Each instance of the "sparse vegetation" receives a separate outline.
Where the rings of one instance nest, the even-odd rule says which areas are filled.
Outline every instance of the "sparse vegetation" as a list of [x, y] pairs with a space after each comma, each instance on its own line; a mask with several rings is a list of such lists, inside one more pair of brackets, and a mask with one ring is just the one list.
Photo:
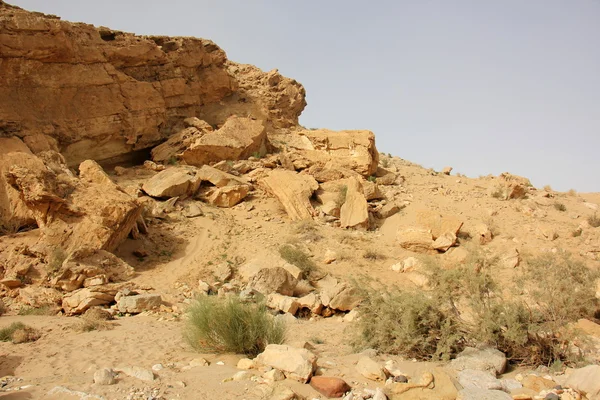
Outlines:
[[566, 206], [562, 203], [557, 202], [555, 203], [554, 204], [554, 208], [559, 211], [564, 212], [567, 210]]
[[0, 329], [0, 340], [5, 342], [10, 341], [16, 344], [30, 342], [39, 339], [40, 335], [38, 331], [20, 322], [15, 322], [7, 327]]
[[368, 177], [368, 181], [371, 182], [375, 183], [376, 181], [376, 176], [372, 175]]
[[107, 311], [101, 308], [94, 307], [87, 310], [81, 318], [81, 323], [75, 328], [79, 331], [84, 332], [89, 332], [99, 330], [105, 330], [112, 329], [112, 325], [108, 321], [112, 319], [112, 315]]
[[304, 276], [309, 277], [311, 273], [315, 271], [317, 267], [308, 254], [301, 250], [296, 247], [289, 244], [285, 244], [279, 248], [279, 252], [282, 258], [289, 263], [294, 265], [301, 269]]
[[324, 238], [318, 231], [317, 226], [315, 222], [311, 220], [307, 220], [305, 221], [301, 221], [295, 224], [293, 229], [294, 233], [299, 235], [301, 239], [305, 241], [316, 242]]
[[56, 308], [49, 304], [44, 305], [37, 307], [32, 307], [22, 306], [19, 310], [18, 315], [24, 316], [28, 315], [41, 316], [56, 315]]
[[176, 156], [171, 156], [168, 160], [168, 162], [167, 160], [168, 165], [176, 165], [178, 164], [178, 160]]
[[577, 191], [573, 189], [571, 189], [566, 193], [570, 196], [573, 196], [571, 197], [577, 196]]
[[599, 218], [595, 212], [593, 215], [589, 216], [587, 220], [589, 225], [595, 228], [600, 227], [600, 216]]
[[252, 157], [253, 157], [257, 159], [261, 159], [263, 157], [261, 153], [259, 152], [254, 152], [252, 153]]
[[369, 260], [373, 261], [378, 260], [382, 260], [386, 258], [384, 254], [377, 252], [371, 249], [367, 250], [363, 253], [363, 258]]
[[61, 268], [63, 263], [66, 259], [68, 255], [62, 248], [56, 246], [51, 253], [48, 263], [49, 272], [54, 273], [58, 272]]
[[346, 200], [348, 188], [347, 185], [341, 185], [339, 189], [339, 192], [338, 197], [336, 201], [337, 206], [341, 207], [345, 202]]
[[382, 166], [385, 168], [387, 168], [389, 165], [389, 158], [382, 158], [380, 161]]
[[463, 266], [453, 269], [444, 269], [430, 262], [429, 286], [433, 289], [429, 293], [403, 291], [396, 288], [385, 290], [373, 290], [365, 294], [366, 299], [360, 308], [359, 333], [354, 343], [360, 347], [373, 347], [385, 352], [421, 359], [448, 359], [463, 348], [483, 343], [495, 346], [515, 362], [527, 364], [540, 364], [551, 365], [557, 361], [569, 363], [574, 362], [571, 344], [578, 338], [569, 325], [581, 318], [592, 318], [598, 305], [595, 295], [594, 282], [598, 274], [589, 270], [586, 266], [567, 257], [558, 257], [554, 255], [528, 259], [517, 285], [511, 290], [523, 289], [520, 297], [511, 293], [504, 296], [502, 289], [492, 277], [491, 273], [497, 260], [484, 257], [475, 251]]
[[498, 186], [491, 194], [492, 197], [497, 199], [504, 200], [505, 198], [505, 194], [503, 188], [500, 186]]
[[282, 344], [285, 337], [285, 325], [280, 321], [270, 316], [263, 305], [244, 303], [237, 297], [220, 298], [209, 296], [204, 296], [196, 299], [187, 312], [188, 319], [186, 324], [184, 336], [191, 346], [200, 351], [208, 351], [220, 353], [230, 352], [255, 356], [264, 350], [267, 344]]
[[15, 221], [11, 219], [7, 221], [0, 222], [0, 236], [9, 235], [14, 234], [18, 232], [20, 227], [18, 223]]

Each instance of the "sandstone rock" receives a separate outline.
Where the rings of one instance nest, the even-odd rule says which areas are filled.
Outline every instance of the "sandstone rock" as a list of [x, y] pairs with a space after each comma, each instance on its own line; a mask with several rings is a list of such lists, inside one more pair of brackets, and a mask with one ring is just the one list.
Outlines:
[[264, 189], [278, 199], [286, 211], [292, 221], [297, 221], [307, 219], [311, 219], [315, 212], [309, 200], [313, 193], [318, 187], [318, 183], [311, 176], [298, 174], [294, 172], [286, 170], [273, 170], [266, 178], [262, 179], [259, 183]]
[[311, 378], [310, 385], [317, 391], [323, 395], [328, 398], [338, 398], [343, 396], [347, 392], [351, 390], [350, 386], [341, 378], [320, 376], [315, 376]]
[[347, 190], [344, 203], [340, 209], [340, 226], [343, 228], [368, 229], [369, 225], [369, 218], [367, 202], [360, 187], [360, 182], [356, 179], [347, 179]]
[[443, 262], [445, 268], [453, 268], [462, 264], [467, 260], [470, 254], [469, 251], [462, 247], [453, 247], [448, 250], [444, 255]]
[[52, 288], [28, 286], [19, 289], [19, 294], [17, 298], [18, 302], [32, 307], [37, 308], [51, 304], [61, 304], [62, 294], [57, 290]]
[[321, 206], [321, 211], [322, 211], [327, 215], [337, 218], [339, 218], [341, 209], [340, 205], [338, 204], [334, 201], [328, 201]]
[[553, 381], [536, 375], [531, 374], [526, 376], [525, 376], [521, 382], [522, 386], [525, 388], [533, 390], [537, 392], [544, 390], [553, 388], [557, 384]]
[[326, 264], [330, 264], [336, 260], [337, 258], [337, 253], [332, 250], [328, 249], [325, 254], [323, 260], [324, 263]]
[[514, 268], [520, 265], [521, 258], [518, 249], [512, 248], [505, 252], [500, 255], [500, 261], [499, 259], [500, 264], [506, 268]]
[[274, 268], [261, 268], [249, 281], [247, 287], [252, 289], [264, 295], [267, 295], [273, 293], [278, 293], [287, 296], [292, 296], [298, 280], [285, 269], [281, 267], [276, 267]]
[[450, 362], [450, 367], [458, 371], [468, 369], [488, 372], [495, 375], [504, 373], [507, 363], [506, 356], [499, 350], [489, 347], [481, 349], [471, 347], [467, 347]]
[[310, 293], [298, 299], [299, 308], [305, 308], [309, 309], [312, 313], [316, 314], [320, 314], [323, 308], [323, 304], [319, 296], [314, 293]]
[[409, 257], [407, 258], [401, 262], [401, 271], [404, 272], [419, 271], [421, 270], [423, 266], [423, 262], [417, 258], [413, 257]]
[[240, 371], [236, 373], [235, 373], [231, 379], [233, 381], [240, 381], [249, 380], [252, 376], [253, 378], [254, 374], [248, 371]]
[[295, 348], [283, 345], [268, 344], [264, 352], [256, 357], [255, 362], [259, 365], [271, 367], [280, 370], [285, 373], [286, 377], [300, 382], [305, 383], [311, 378], [316, 366], [317, 357], [312, 353], [305, 349]]
[[468, 369], [464, 369], [458, 373], [458, 381], [464, 389], [474, 389], [497, 390], [502, 390], [502, 383], [488, 372]]
[[375, 200], [384, 198], [383, 197], [383, 195], [379, 189], [377, 183], [369, 181], [370, 180], [365, 180], [360, 182], [363, 190], [363, 194], [367, 201]]
[[254, 393], [256, 393], [256, 398], [262, 399], [277, 400], [301, 400], [304, 398], [297, 396], [295, 392], [286, 386], [282, 385], [259, 385], [255, 387]]
[[280, 371], [276, 369], [273, 369], [263, 374], [263, 378], [267, 379], [268, 381], [273, 382], [281, 381], [285, 379], [285, 375]]
[[580, 391], [586, 395], [588, 399], [593, 400], [600, 399], [600, 366], [596, 365], [587, 365], [589, 366], [573, 370], [564, 383], [563, 386], [571, 388]]
[[446, 175], [450, 175], [450, 174], [453, 169], [454, 168], [450, 167], [446, 166], [448, 167], [444, 167], [442, 171], [442, 174]]
[[117, 309], [121, 312], [134, 314], [159, 308], [162, 303], [162, 298], [160, 294], [141, 294], [137, 295], [129, 296], [124, 296], [120, 297], [117, 303]]
[[396, 238], [399, 245], [404, 249], [415, 252], [424, 253], [431, 251], [433, 243], [431, 231], [420, 228], [406, 228], [398, 230]]
[[198, 171], [198, 175], [202, 181], [206, 181], [210, 183], [219, 188], [230, 186], [248, 185], [248, 182], [244, 179], [228, 173], [222, 171], [213, 167], [207, 165], [203, 165]]
[[323, 305], [332, 309], [344, 311], [350, 311], [360, 304], [362, 300], [354, 287], [344, 282], [338, 282], [340, 283], [329, 284], [322, 287], [320, 295]]
[[296, 298], [282, 295], [277, 293], [272, 293], [267, 296], [266, 306], [273, 309], [286, 313], [293, 315], [295, 315], [299, 308], [299, 304]]
[[157, 162], [165, 164], [180, 161], [182, 155], [196, 140], [201, 138], [206, 133], [213, 131], [212, 127], [204, 121], [197, 119], [207, 125], [201, 123], [196, 126], [189, 126], [172, 135], [168, 140], [153, 148], [151, 152], [152, 159]]
[[300, 280], [303, 274], [302, 270], [296, 266], [287, 262], [278, 254], [268, 253], [252, 259], [239, 267], [237, 273], [243, 282], [247, 282], [262, 269], [269, 268], [275, 268], [279, 267], [284, 269], [292, 275], [296, 280]]
[[376, 212], [377, 217], [381, 219], [385, 219], [390, 217], [400, 211], [400, 207], [397, 204], [393, 203], [388, 203], [384, 205]]
[[255, 363], [253, 360], [246, 358], [242, 358], [244, 359], [240, 359], [237, 364], [237, 368], [240, 369], [247, 370], [252, 369], [255, 367]]
[[154, 381], [155, 378], [152, 370], [143, 368], [136, 366], [126, 366], [124, 367], [116, 368], [115, 370], [129, 376], [143, 381], [150, 382]]
[[227, 262], [223, 262], [216, 266], [213, 272], [213, 274], [218, 281], [223, 282], [230, 280], [233, 275], [233, 270], [231, 266]]
[[493, 237], [493, 234], [489, 227], [485, 224], [480, 224], [475, 227], [475, 233], [478, 239], [480, 244], [484, 245], [492, 241]]
[[433, 210], [419, 210], [416, 215], [417, 223], [421, 227], [431, 231], [432, 236], [434, 240], [446, 232], [450, 232], [457, 236], [463, 224], [464, 223], [457, 218], [452, 216], [444, 216]]
[[102, 368], [104, 369], [97, 370], [94, 374], [93, 379], [95, 384], [102, 385], [111, 385], [116, 383], [115, 374], [113, 370], [106, 368]]
[[459, 391], [456, 400], [513, 400], [512, 396], [500, 390], [490, 390], [474, 388], [464, 389]]
[[446, 232], [442, 234], [433, 242], [432, 247], [436, 250], [443, 252], [445, 252], [449, 249], [456, 244], [457, 237], [454, 233], [450, 232]]
[[106, 285], [79, 289], [74, 291], [64, 296], [62, 302], [62, 307], [67, 315], [73, 315], [82, 313], [91, 307], [110, 304], [114, 299], [118, 289], [112, 286]]
[[197, 169], [192, 167], [178, 166], [180, 167], [172, 167], [158, 173], [143, 184], [142, 188], [149, 196], [160, 198], [183, 197], [189, 197], [194, 195], [200, 186], [201, 181]]
[[241, 202], [248, 195], [250, 188], [248, 185], [238, 185], [236, 186], [228, 186], [215, 189], [209, 197], [208, 199], [210, 203], [219, 207], [229, 208], [234, 206]]
[[387, 377], [384, 368], [375, 361], [368, 357], [364, 356], [358, 360], [358, 362], [356, 365], [356, 370], [363, 376], [368, 379], [378, 381], [385, 381]]

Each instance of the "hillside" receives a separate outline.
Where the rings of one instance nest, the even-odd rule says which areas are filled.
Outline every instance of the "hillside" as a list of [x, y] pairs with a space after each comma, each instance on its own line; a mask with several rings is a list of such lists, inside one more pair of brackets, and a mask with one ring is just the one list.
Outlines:
[[[304, 87], [293, 79], [228, 60], [224, 51], [212, 42], [197, 38], [140, 36], [23, 10], [0, 1], [0, 293], [3, 305], [0, 328], [23, 322], [16, 335], [2, 331], [0, 375], [5, 398], [84, 399], [278, 399], [343, 397], [347, 399], [600, 399], [600, 365], [600, 279], [600, 193], [563, 193], [531, 186], [528, 179], [510, 174], [472, 178], [453, 173], [451, 168], [436, 172], [377, 149], [375, 133], [365, 130], [304, 129], [297, 121], [306, 104]], [[250, 304], [265, 302], [271, 318], [287, 325], [286, 348], [267, 349], [251, 363], [244, 354], [196, 351], [184, 338], [189, 308], [197, 298], [239, 299]], [[427, 303], [417, 329], [407, 331], [413, 347], [403, 347], [400, 338], [413, 305], [401, 293]], [[508, 320], [513, 306], [527, 306], [518, 323]], [[509, 336], [514, 326], [525, 331], [525, 338], [513, 341]], [[469, 359], [470, 347], [482, 347]], [[442, 341], [455, 340], [442, 352]]]

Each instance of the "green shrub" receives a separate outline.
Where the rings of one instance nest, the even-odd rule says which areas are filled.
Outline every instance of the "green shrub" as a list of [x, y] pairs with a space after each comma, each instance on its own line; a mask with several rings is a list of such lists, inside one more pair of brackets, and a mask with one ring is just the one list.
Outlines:
[[282, 258], [289, 263], [294, 265], [298, 267], [303, 273], [304, 277], [309, 277], [317, 268], [316, 264], [312, 260], [308, 254], [297, 248], [289, 244], [285, 244], [279, 248], [279, 252]]
[[587, 222], [588, 220], [589, 225], [595, 228], [598, 227], [600, 227], [600, 216], [599, 218], [595, 212], [592, 216], [588, 217]]
[[376, 176], [372, 175], [368, 177], [368, 181], [371, 182], [375, 183], [376, 181]]
[[207, 296], [197, 298], [187, 311], [187, 321], [184, 336], [191, 346], [200, 351], [208, 351], [221, 353], [226, 352], [255, 356], [264, 350], [267, 344], [282, 344], [285, 337], [285, 325], [280, 321], [270, 316], [263, 305], [243, 303], [238, 297], [219, 298]]

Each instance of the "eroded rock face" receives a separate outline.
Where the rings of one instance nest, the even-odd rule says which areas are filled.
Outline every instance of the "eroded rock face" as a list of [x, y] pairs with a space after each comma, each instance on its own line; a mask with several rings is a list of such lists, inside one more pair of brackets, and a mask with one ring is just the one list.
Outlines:
[[315, 190], [317, 190], [319, 185], [313, 177], [308, 175], [301, 175], [289, 170], [273, 170], [268, 177], [263, 179], [259, 182], [261, 186], [279, 200], [292, 221], [311, 219], [315, 212], [309, 200]]
[[184, 128], [184, 119], [197, 116], [212, 125], [222, 125], [230, 115], [250, 115], [273, 127], [295, 126], [306, 103], [304, 89], [300, 84], [273, 71], [266, 73], [255, 67], [230, 63], [221, 49], [209, 40], [191, 38], [154, 36], [139, 36], [81, 23], [70, 23], [53, 16], [34, 13], [0, 2], [0, 133], [4, 136], [28, 137], [43, 134], [55, 139], [70, 165], [76, 165], [86, 159], [103, 160], [126, 155], [132, 151], [150, 147]]

